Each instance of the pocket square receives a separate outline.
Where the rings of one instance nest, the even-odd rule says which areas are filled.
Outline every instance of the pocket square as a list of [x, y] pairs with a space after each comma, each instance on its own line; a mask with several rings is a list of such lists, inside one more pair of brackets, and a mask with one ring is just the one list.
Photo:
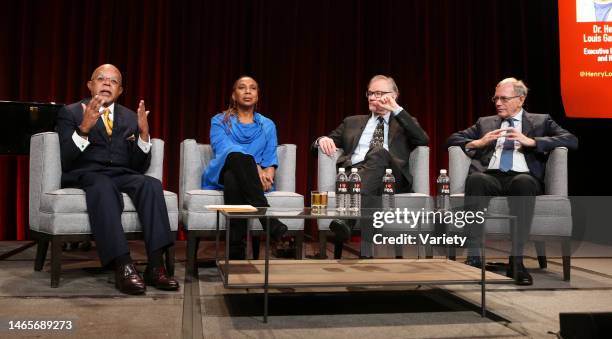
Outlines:
[[126, 137], [126, 141], [135, 141], [136, 139], [134, 134], [133, 134], [127, 138]]

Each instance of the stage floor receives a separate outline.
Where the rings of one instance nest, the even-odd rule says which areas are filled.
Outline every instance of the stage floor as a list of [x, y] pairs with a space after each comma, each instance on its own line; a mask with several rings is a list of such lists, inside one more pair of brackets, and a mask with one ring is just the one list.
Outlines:
[[[345, 286], [392, 285], [427, 284], [466, 284], [481, 283], [481, 270], [458, 262], [444, 259], [371, 259], [365, 260], [347, 259], [345, 260], [270, 260], [269, 283], [271, 287]], [[241, 260], [229, 262], [229, 273], [227, 287], [245, 287], [262, 285], [264, 281], [264, 260]], [[500, 274], [486, 271], [486, 283], [511, 283], [512, 279]], [[221, 266], [223, 272], [227, 267], [222, 260]]]
[[[0, 325], [0, 337], [131, 338], [335, 338], [514, 338], [553, 337], [548, 333], [559, 331], [559, 312], [612, 312], [612, 274], [608, 268], [612, 266], [612, 247], [604, 248], [589, 244], [577, 244], [584, 249], [576, 252], [572, 262], [572, 279], [568, 282], [562, 280], [562, 266], [556, 257], [559, 244], [546, 244], [550, 255], [547, 269], [539, 269], [533, 246], [527, 248], [525, 264], [534, 278], [534, 286], [518, 286], [508, 283], [486, 285], [488, 317], [480, 317], [481, 286], [477, 284], [419, 284], [396, 286], [300, 287], [270, 288], [270, 316], [266, 325], [262, 321], [263, 292], [258, 288], [225, 288], [213, 261], [204, 262], [215, 255], [215, 242], [201, 242], [199, 256], [201, 263], [197, 279], [185, 276], [185, 243], [180, 240], [177, 244], [177, 277], [182, 285], [178, 292], [160, 291], [150, 287], [143, 296], [129, 296], [119, 293], [110, 282], [109, 273], [100, 270], [95, 247], [88, 251], [78, 250], [63, 252], [62, 277], [58, 288], [50, 288], [49, 263], [39, 272], [32, 270], [36, 247], [27, 242], [0, 242], [0, 320], [5, 324], [10, 320], [73, 320], [75, 328], [70, 331], [55, 332], [33, 331], [10, 331]], [[325, 266], [334, 260], [319, 261], [318, 281], [329, 275], [351, 271], [370, 281], [393, 275], [394, 270], [400, 270], [401, 280], [405, 275], [417, 279], [411, 272], [414, 259], [394, 260], [385, 259], [357, 260], [359, 243], [350, 243], [343, 253], [342, 265]], [[465, 252], [458, 252], [457, 262], [447, 261], [434, 251], [435, 261], [449, 265], [447, 270], [479, 279], [480, 270], [462, 264]], [[507, 254], [502, 243], [490, 242], [487, 247], [487, 262], [507, 262]], [[142, 241], [130, 241], [131, 253], [140, 271], [144, 270], [146, 258]], [[307, 258], [318, 255], [318, 243], [308, 241], [303, 252]], [[243, 267], [258, 272], [252, 276], [261, 276], [261, 264], [254, 262]], [[396, 262], [395, 268], [377, 265], [382, 261]], [[328, 244], [327, 257], [333, 256], [333, 245]], [[294, 261], [274, 261], [273, 265], [290, 264]], [[495, 281], [494, 272], [488, 272], [487, 281]], [[315, 279], [304, 272], [299, 280]], [[405, 254], [405, 258], [416, 258], [415, 252]], [[506, 279], [500, 269], [496, 278]], [[607, 257], [594, 258], [596, 253]]]

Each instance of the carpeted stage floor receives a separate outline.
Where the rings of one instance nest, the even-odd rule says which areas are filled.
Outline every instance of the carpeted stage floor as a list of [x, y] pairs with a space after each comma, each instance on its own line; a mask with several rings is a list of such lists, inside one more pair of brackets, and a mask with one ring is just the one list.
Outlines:
[[[33, 271], [34, 246], [29, 242], [0, 242], [0, 337], [20, 337], [161, 338], [197, 337], [214, 338], [479, 338], [554, 337], [551, 333], [559, 331], [558, 312], [585, 312], [612, 311], [612, 249], [594, 244], [576, 244], [577, 251], [573, 259], [572, 280], [564, 283], [561, 278], [561, 260], [553, 257], [555, 251], [551, 248], [548, 269], [538, 269], [537, 261], [530, 259], [525, 261], [535, 280], [534, 286], [522, 287], [511, 285], [487, 285], [487, 318], [480, 317], [480, 285], [467, 285], [390, 287], [310, 288], [271, 290], [269, 323], [262, 323], [263, 291], [255, 289], [224, 289], [215, 267], [202, 259], [212, 257], [214, 250], [213, 243], [202, 243], [199, 255], [200, 260], [199, 279], [184, 279], [184, 242], [177, 243], [177, 276], [182, 284], [179, 292], [164, 292], [149, 288], [145, 296], [125, 296], [116, 291], [109, 281], [109, 273], [99, 269], [95, 249], [88, 251], [75, 250], [63, 253], [62, 275], [59, 288], [50, 288], [49, 264], [40, 272]], [[72, 320], [74, 328], [68, 331], [28, 331], [8, 330], [9, 320]], [[139, 270], [144, 270], [144, 248], [140, 241], [131, 242], [132, 253]], [[492, 243], [488, 251], [489, 261], [504, 261], [503, 244]], [[318, 244], [306, 243], [305, 256], [316, 255]], [[345, 258], [355, 258], [357, 243], [345, 250]], [[333, 252], [329, 246], [328, 257]]]

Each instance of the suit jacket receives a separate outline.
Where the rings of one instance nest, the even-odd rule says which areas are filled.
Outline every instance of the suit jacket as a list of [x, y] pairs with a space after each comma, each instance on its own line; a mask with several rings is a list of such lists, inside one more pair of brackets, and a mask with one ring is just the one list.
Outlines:
[[[403, 109], [398, 115], [390, 114], [388, 134], [388, 146], [392, 161], [392, 166], [400, 171], [407, 183], [410, 189], [412, 186], [412, 177], [409, 171], [408, 161], [411, 150], [418, 146], [427, 146], [429, 141], [428, 136], [418, 123], [417, 119], [413, 117]], [[371, 115], [364, 115], [348, 116], [339, 126], [327, 136], [332, 139], [337, 147], [343, 149], [343, 153], [338, 159], [337, 164], [344, 167], [351, 165], [351, 157], [358, 145], [362, 133], [367, 123]], [[312, 145], [312, 151], [316, 153], [318, 148], [317, 140]]]
[[[558, 125], [548, 114], [533, 114], [523, 110], [522, 127], [522, 133], [528, 137], [533, 139], [537, 142], [535, 147], [526, 147], [522, 149], [528, 167], [531, 175], [543, 182], [546, 163], [550, 151], [557, 147], [566, 147], [574, 151], [578, 146], [578, 139], [572, 134]], [[498, 115], [481, 117], [474, 125], [462, 131], [457, 132], [451, 135], [447, 141], [447, 147], [454, 146], [460, 146], [468, 156], [472, 158], [470, 169], [470, 173], [475, 172], [484, 172], [488, 167], [490, 161], [495, 151], [495, 141], [485, 148], [466, 151], [465, 145], [471, 141], [479, 139], [487, 133], [500, 128], [503, 121]]]
[[83, 112], [81, 103], [88, 103], [88, 99], [62, 107], [58, 113], [56, 129], [59, 135], [62, 170], [62, 187], [78, 185], [79, 175], [87, 171], [94, 171], [112, 169], [119, 169], [127, 173], [144, 173], [150, 164], [151, 154], [143, 152], [137, 144], [139, 133], [137, 121], [137, 113], [115, 102], [112, 139], [108, 137], [102, 118], [99, 119], [89, 133], [88, 137], [89, 145], [83, 152], [77, 147], [72, 138], [73, 134], [83, 120]]

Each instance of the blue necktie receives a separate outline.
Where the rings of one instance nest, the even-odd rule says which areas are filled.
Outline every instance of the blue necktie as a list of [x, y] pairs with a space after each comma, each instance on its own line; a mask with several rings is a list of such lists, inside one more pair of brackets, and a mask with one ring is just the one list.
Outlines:
[[[506, 139], [503, 144], [503, 148], [500, 160], [500, 164], [499, 169], [504, 172], [511, 170], [513, 165], [513, 161], [514, 141]], [[514, 119], [512, 118], [507, 119], [509, 125], [508, 127], [514, 127]]]

